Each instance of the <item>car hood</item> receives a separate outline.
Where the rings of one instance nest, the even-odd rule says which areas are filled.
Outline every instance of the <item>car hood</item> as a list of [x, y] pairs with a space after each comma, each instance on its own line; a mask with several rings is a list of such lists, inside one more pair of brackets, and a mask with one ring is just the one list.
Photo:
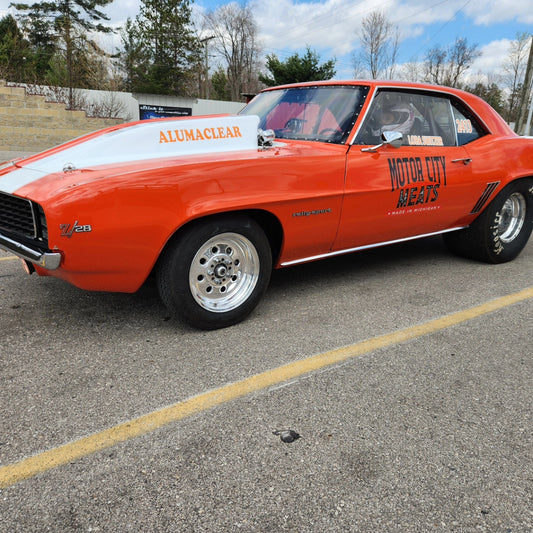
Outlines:
[[27, 159], [8, 163], [0, 173], [0, 192], [15, 194], [21, 189], [52, 174], [60, 174], [66, 178], [71, 172], [95, 169], [104, 165], [114, 165], [139, 161], [175, 157], [257, 149], [258, 145], [257, 141], [259, 118], [255, 116], [212, 116], [189, 119], [163, 119], [140, 122], [109, 128], [74, 140]]

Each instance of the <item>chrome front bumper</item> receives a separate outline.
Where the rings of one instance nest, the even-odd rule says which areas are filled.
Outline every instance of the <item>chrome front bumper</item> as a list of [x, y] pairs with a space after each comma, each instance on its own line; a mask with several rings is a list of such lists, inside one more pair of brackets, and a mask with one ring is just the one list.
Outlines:
[[0, 248], [34, 264], [38, 265], [47, 270], [54, 270], [58, 268], [61, 262], [61, 254], [58, 252], [43, 252], [39, 250], [33, 249], [28, 246], [11, 239], [0, 233]]

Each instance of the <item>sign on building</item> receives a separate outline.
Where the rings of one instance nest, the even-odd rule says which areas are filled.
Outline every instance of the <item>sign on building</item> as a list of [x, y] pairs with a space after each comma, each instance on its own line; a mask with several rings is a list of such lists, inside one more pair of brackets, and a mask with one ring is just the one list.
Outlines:
[[177, 117], [192, 116], [192, 108], [179, 107], [175, 107], [152, 105], [141, 104], [139, 107], [139, 116], [141, 120], [156, 118], [169, 117]]

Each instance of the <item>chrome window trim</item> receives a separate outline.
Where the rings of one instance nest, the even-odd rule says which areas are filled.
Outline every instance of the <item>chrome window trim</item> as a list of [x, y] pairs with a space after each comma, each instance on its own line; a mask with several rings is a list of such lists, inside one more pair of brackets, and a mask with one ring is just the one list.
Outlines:
[[450, 98], [447, 100], [448, 106], [448, 112], [450, 115], [454, 131], [455, 147], [459, 147], [459, 141], [458, 136], [457, 127], [455, 127], [455, 116], [453, 110], [453, 106]]
[[[443, 97], [447, 97], [450, 106], [453, 98], [460, 102], [464, 107], [470, 111], [477, 121], [484, 129], [488, 134], [492, 134], [492, 132], [485, 122], [463, 99], [456, 95], [441, 89], [437, 89], [399, 86], [395, 85], [375, 85], [373, 93], [370, 102], [364, 115], [359, 115], [358, 119], [360, 124], [353, 135], [352, 140], [349, 146], [353, 145], [365, 120], [373, 105], [374, 100], [379, 91], [384, 90], [402, 91], [406, 93], [434, 93]], [[364, 145], [355, 145], [358, 146], [366, 146]], [[455, 147], [459, 147], [458, 143]]]

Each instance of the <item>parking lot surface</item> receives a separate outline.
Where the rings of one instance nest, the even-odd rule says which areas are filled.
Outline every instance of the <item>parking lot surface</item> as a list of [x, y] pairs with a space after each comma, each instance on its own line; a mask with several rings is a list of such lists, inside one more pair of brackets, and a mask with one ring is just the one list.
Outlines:
[[[150, 280], [137, 294], [87, 293], [52, 278], [27, 277], [17, 260], [0, 251], [0, 507], [0, 532], [130, 531], [171, 532], [276, 531], [321, 532], [325, 531], [386, 532], [450, 531], [527, 532], [533, 530], [533, 365], [532, 334], [533, 240], [515, 261], [494, 267], [451, 256], [437, 237], [277, 271], [262, 304], [245, 323], [212, 333], [194, 330], [169, 317]], [[47, 459], [46, 452], [65, 460], [7, 481], [6, 470], [34, 457]], [[116, 427], [124, 428], [126, 437], [99, 449], [83, 444]], [[162, 420], [161, 409], [193, 405], [184, 415]], [[267, 373], [272, 381], [249, 390], [244, 385]], [[293, 443], [282, 442], [279, 433], [291, 429], [300, 436]], [[297, 361], [303, 370], [285, 378], [284, 369]], [[135, 437], [132, 429], [142, 416], [147, 424]], [[68, 443], [79, 454], [73, 459], [61, 452]], [[335, 352], [345, 356], [317, 366]], [[234, 391], [223, 399], [220, 390]]]

